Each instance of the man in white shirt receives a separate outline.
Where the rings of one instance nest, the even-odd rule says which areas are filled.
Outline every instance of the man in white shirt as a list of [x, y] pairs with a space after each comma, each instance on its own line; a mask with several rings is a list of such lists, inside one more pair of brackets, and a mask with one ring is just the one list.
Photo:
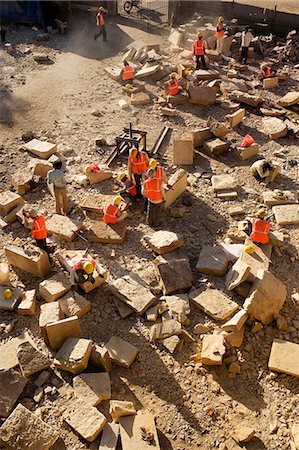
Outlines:
[[249, 29], [249, 28], [247, 25], [245, 29], [242, 33], [241, 53], [241, 60], [242, 64], [246, 64], [247, 62], [248, 53], [248, 49], [253, 38], [254, 37]]

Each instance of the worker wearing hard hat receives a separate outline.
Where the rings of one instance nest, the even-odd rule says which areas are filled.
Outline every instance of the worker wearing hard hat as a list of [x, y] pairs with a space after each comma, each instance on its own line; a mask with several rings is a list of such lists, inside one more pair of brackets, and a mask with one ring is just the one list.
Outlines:
[[195, 58], [196, 64], [195, 68], [196, 70], [200, 69], [200, 61], [201, 59], [202, 68], [206, 70], [205, 53], [205, 49], [206, 43], [203, 39], [203, 35], [200, 31], [198, 34], [198, 39], [192, 43], [192, 53]]
[[167, 177], [163, 168], [158, 162], [156, 159], [152, 158], [149, 161], [149, 168], [155, 169], [156, 171], [156, 178], [160, 179], [161, 180], [166, 184], [168, 183], [168, 181]]
[[252, 219], [253, 218], [247, 218], [248, 228], [250, 238], [253, 242], [265, 244], [269, 242], [269, 233], [271, 225], [270, 224], [265, 218], [266, 217], [266, 213], [265, 209], [261, 208], [256, 213], [256, 218]]
[[116, 192], [122, 197], [122, 198], [131, 200], [136, 197], [137, 193], [136, 185], [134, 180], [132, 180], [129, 176], [124, 173], [120, 173], [117, 177], [117, 183], [122, 188]]
[[273, 169], [273, 166], [270, 161], [266, 160], [267, 159], [263, 159], [255, 162], [251, 165], [251, 170], [252, 174], [256, 179], [260, 181], [268, 177]]
[[24, 208], [23, 210], [24, 222], [25, 227], [31, 230], [31, 234], [33, 239], [35, 239], [36, 245], [44, 251], [48, 252], [48, 249], [46, 241], [47, 236], [47, 232], [45, 218], [42, 214], [38, 213], [34, 208], [28, 210]]
[[164, 191], [162, 179], [156, 177], [156, 169], [150, 168], [147, 172], [147, 179], [144, 181], [143, 190], [144, 197], [147, 199], [147, 222], [150, 227], [155, 228], [160, 225], [162, 205], [165, 200], [165, 191]]
[[125, 204], [125, 203], [124, 199], [120, 196], [116, 196], [113, 201], [114, 202], [110, 202], [105, 205], [103, 210], [104, 214], [104, 218], [103, 219], [105, 223], [110, 224], [115, 224], [123, 220], [127, 217], [127, 212], [121, 210], [121, 204]]
[[100, 29], [98, 33], [94, 35], [94, 40], [96, 41], [99, 36], [103, 35], [103, 41], [107, 41], [107, 35], [106, 31], [105, 20], [104, 16], [107, 12], [107, 10], [103, 7], [101, 6], [96, 16], [96, 23], [97, 27], [100, 27]]
[[133, 80], [135, 75], [134, 72], [133, 67], [126, 61], [124, 61], [124, 66], [121, 73], [123, 83], [133, 85]]
[[76, 284], [82, 284], [88, 281], [93, 284], [95, 283], [94, 272], [96, 270], [99, 276], [103, 278], [103, 275], [100, 274], [100, 271], [96, 263], [92, 257], [88, 255], [88, 256], [81, 258], [79, 261], [75, 262], [73, 266], [70, 271], [70, 281], [72, 290], [74, 293]]
[[148, 168], [149, 158], [145, 151], [141, 151], [134, 147], [130, 151], [128, 162], [128, 174], [131, 179], [133, 177], [136, 184], [137, 194], [136, 198], [141, 198], [141, 186], [143, 178]]
[[275, 77], [277, 73], [273, 68], [272, 65], [273, 64], [269, 62], [267, 63], [262, 63], [260, 67], [262, 72], [262, 77], [263, 79], [268, 78]]
[[217, 42], [216, 51], [217, 49], [218, 54], [221, 54], [222, 52], [224, 36], [225, 31], [224, 24], [224, 18], [221, 16], [220, 16], [216, 27], [216, 31], [215, 35]]
[[177, 73], [174, 72], [170, 74], [170, 78], [167, 82], [166, 84], [167, 86], [167, 94], [173, 96], [178, 94], [179, 92], [179, 86], [177, 78]]

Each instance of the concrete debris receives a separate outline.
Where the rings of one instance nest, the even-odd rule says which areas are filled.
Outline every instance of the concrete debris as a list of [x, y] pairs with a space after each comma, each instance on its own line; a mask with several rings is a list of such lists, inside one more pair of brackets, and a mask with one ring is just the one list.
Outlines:
[[91, 354], [92, 348], [92, 343], [90, 340], [70, 337], [65, 340], [63, 345], [56, 355], [56, 359], [54, 361], [55, 366], [59, 369], [75, 374], [79, 374], [81, 372], [87, 367], [89, 359]]
[[28, 381], [28, 379], [24, 377], [17, 372], [13, 370], [0, 371], [0, 395], [1, 399], [0, 406], [0, 418], [6, 417], [10, 414], [17, 400], [22, 393]]
[[239, 305], [233, 301], [219, 290], [209, 288], [204, 291], [200, 289], [193, 291], [188, 295], [190, 299], [196, 307], [202, 310], [211, 317], [216, 320], [224, 320], [229, 317], [239, 309]]
[[269, 369], [278, 372], [288, 374], [294, 376], [299, 377], [299, 344], [278, 339], [274, 339], [272, 346], [268, 364]]
[[164, 254], [172, 251], [182, 246], [184, 241], [183, 237], [174, 232], [161, 230], [156, 232], [149, 236], [144, 236], [144, 240], [155, 253], [160, 254]]
[[118, 423], [121, 417], [135, 415], [136, 413], [136, 409], [133, 403], [129, 401], [110, 400], [110, 404], [109, 413], [111, 416], [114, 422]]
[[73, 386], [77, 397], [92, 406], [96, 406], [102, 401], [111, 399], [111, 385], [110, 378], [108, 373], [104, 372], [105, 373], [86, 373], [76, 376], [73, 380]]
[[135, 359], [139, 351], [136, 347], [120, 338], [116, 336], [112, 336], [109, 340], [105, 345], [105, 347], [108, 351], [111, 360], [117, 364], [124, 367], [129, 368]]

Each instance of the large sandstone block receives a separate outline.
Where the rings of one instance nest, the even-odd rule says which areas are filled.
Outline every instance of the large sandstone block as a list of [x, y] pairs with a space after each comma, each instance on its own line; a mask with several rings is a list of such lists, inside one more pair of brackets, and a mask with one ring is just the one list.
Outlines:
[[60, 304], [59, 302], [53, 302], [49, 303], [43, 304], [40, 307], [39, 325], [41, 333], [44, 339], [47, 344], [49, 343], [46, 329], [46, 325], [50, 324], [51, 323], [56, 322], [64, 318], [64, 314], [61, 309]]
[[238, 91], [233, 92], [229, 94], [229, 99], [235, 102], [246, 104], [250, 106], [257, 107], [263, 102], [263, 99], [258, 95], [254, 95]]
[[136, 347], [120, 338], [116, 336], [112, 336], [109, 340], [105, 345], [105, 347], [108, 351], [111, 360], [117, 364], [128, 368], [133, 362], [137, 355], [139, 350]]
[[5, 191], [1, 193], [0, 194], [0, 215], [5, 216], [7, 216], [9, 212], [10, 212], [17, 207], [20, 206], [24, 205], [25, 202], [23, 198], [19, 195], [13, 192], [9, 191]]
[[90, 184], [95, 184], [99, 182], [101, 182], [108, 179], [112, 177], [113, 173], [109, 170], [103, 168], [98, 172], [92, 172], [86, 173], [86, 175]]
[[79, 318], [83, 317], [86, 314], [91, 310], [91, 302], [81, 295], [76, 292], [70, 292], [58, 300], [61, 309], [66, 317], [76, 316]]
[[271, 323], [282, 307], [286, 298], [286, 286], [277, 278], [271, 273], [265, 270], [258, 271], [256, 279], [253, 284], [250, 295], [246, 300], [243, 306], [244, 308], [251, 316], [265, 324]]
[[173, 30], [170, 34], [170, 35], [168, 39], [172, 45], [173, 44], [175, 46], [180, 47], [182, 46], [184, 38], [184, 33], [181, 32], [177, 30]]
[[18, 307], [18, 314], [23, 315], [35, 316], [37, 304], [36, 301], [36, 291], [37, 290], [33, 289], [24, 292], [24, 296], [21, 302]]
[[54, 235], [58, 238], [69, 242], [73, 241], [76, 237], [76, 233], [78, 233], [79, 229], [78, 225], [69, 218], [67, 216], [63, 216], [58, 214], [54, 214], [51, 218], [46, 221], [47, 230], [49, 235]]
[[51, 162], [38, 159], [32, 159], [30, 162], [28, 167], [29, 167], [33, 174], [34, 175], [44, 177], [42, 178], [46, 177], [48, 172], [53, 169], [53, 166]]
[[182, 246], [183, 244], [183, 237], [173, 232], [161, 230], [156, 232], [149, 236], [144, 236], [144, 240], [153, 251], [158, 254], [164, 254], [172, 251]]
[[17, 194], [23, 195], [30, 190], [33, 184], [33, 176], [32, 172], [28, 169], [24, 169], [23, 171], [13, 174], [11, 178], [12, 185]]
[[92, 348], [92, 341], [85, 339], [70, 337], [65, 340], [63, 345], [56, 355], [56, 359], [54, 361], [55, 366], [61, 370], [70, 372], [74, 374], [78, 374], [84, 370], [87, 366], [91, 354]]
[[287, 135], [288, 129], [284, 122], [280, 119], [276, 117], [266, 117], [262, 119], [262, 124], [263, 132], [269, 136], [269, 138], [274, 140], [283, 137]]
[[219, 71], [212, 69], [207, 70], [199, 69], [194, 72], [194, 76], [200, 81], [211, 80], [220, 79], [221, 75], [220, 75]]
[[240, 330], [236, 329], [232, 331], [222, 331], [220, 335], [224, 336], [226, 348], [228, 349], [241, 347], [241, 346], [243, 342], [245, 330], [244, 326], [239, 329]]
[[128, 274], [116, 280], [111, 282], [108, 286], [111, 291], [115, 296], [135, 310], [138, 314], [142, 315], [149, 307], [156, 303], [156, 298], [151, 292], [145, 282], [141, 283], [142, 280], [139, 281]]
[[278, 87], [279, 83], [278, 81], [278, 77], [270, 77], [272, 78], [267, 78], [263, 80], [263, 89], [272, 89]]
[[83, 400], [87, 403], [92, 406], [96, 406], [102, 401], [111, 399], [111, 384], [109, 374], [105, 372], [101, 373], [86, 373], [76, 376], [73, 380], [73, 385], [75, 392], [77, 398]]
[[46, 141], [41, 141], [37, 139], [33, 139], [21, 147], [25, 149], [37, 156], [43, 159], [48, 159], [52, 154], [56, 153], [57, 149], [57, 145]]
[[161, 322], [161, 323], [154, 324], [150, 329], [150, 340], [153, 341], [167, 338], [174, 335], [180, 335], [182, 330], [181, 323], [176, 320], [170, 319], [171, 320], [166, 320]]
[[80, 322], [77, 316], [73, 316], [46, 325], [46, 330], [49, 342], [52, 349], [57, 350], [61, 348], [64, 342], [67, 338], [72, 337], [81, 338], [82, 334]]
[[188, 173], [185, 169], [179, 169], [169, 178], [167, 187], [165, 189], [166, 200], [165, 203], [165, 208], [167, 208], [172, 205], [171, 204], [175, 202], [180, 195], [185, 191], [187, 187], [187, 183]]
[[298, 224], [299, 222], [299, 205], [293, 204], [295, 205], [283, 205], [275, 206], [274, 205], [273, 210], [275, 217], [275, 219], [278, 225], [285, 225]]
[[212, 138], [213, 136], [211, 132], [209, 127], [205, 127], [191, 132], [191, 137], [193, 141], [193, 146], [194, 148], [201, 147], [204, 143], [206, 141]]
[[123, 243], [127, 232], [127, 226], [124, 222], [120, 222], [116, 224], [111, 225], [106, 223], [102, 221], [98, 221], [93, 223], [89, 230], [87, 234], [87, 238], [89, 242], [105, 243], [112, 244], [119, 244]]
[[207, 121], [207, 125], [210, 129], [211, 133], [216, 137], [218, 138], [222, 138], [226, 136], [228, 134], [229, 130], [227, 126], [222, 122], [220, 122], [212, 117], [210, 116]]
[[27, 272], [28, 272], [37, 277], [44, 277], [53, 270], [49, 261], [48, 254], [37, 247], [32, 247], [25, 249], [12, 245], [10, 245], [4, 248], [6, 257], [9, 264]]
[[273, 206], [280, 205], [298, 203], [298, 195], [296, 191], [289, 191], [291, 190], [284, 191], [278, 190], [280, 191], [273, 190], [275, 191], [264, 191], [262, 194], [262, 199], [264, 204], [271, 207]]
[[283, 373], [299, 377], [299, 345], [295, 343], [282, 340], [278, 339], [274, 339], [272, 346], [268, 364], [268, 367], [272, 370]]
[[173, 139], [173, 164], [178, 165], [192, 165], [193, 163], [194, 153], [193, 142], [192, 140], [182, 139]]
[[187, 86], [187, 90], [189, 94], [189, 101], [193, 104], [206, 106], [215, 104], [216, 102], [216, 94], [215, 90], [211, 87], [205, 86], [200, 86], [196, 87], [192, 85]]
[[46, 369], [51, 366], [51, 361], [48, 356], [35, 349], [29, 342], [24, 342], [19, 345], [16, 352], [19, 363], [23, 376], [27, 377]]
[[210, 156], [217, 155], [221, 154], [227, 151], [230, 147], [230, 142], [225, 141], [221, 139], [217, 138], [218, 139], [215, 139], [204, 142], [203, 147], [204, 151]]
[[94, 407], [84, 401], [80, 399], [72, 399], [67, 408], [63, 413], [63, 417], [64, 421], [68, 423], [77, 433], [89, 442], [93, 442], [101, 432], [105, 426], [107, 422], [105, 416]]
[[[136, 106], [142, 106], [151, 103], [150, 95], [144, 92], [136, 92], [138, 93], [133, 93], [131, 96], [131, 105]], [[141, 71], [137, 72], [138, 73]]]
[[220, 88], [222, 93], [226, 94], [236, 92], [234, 91], [245, 93], [249, 92], [248, 91], [248, 87], [246, 84], [245, 80], [240, 80], [236, 78], [232, 78], [232, 79], [225, 80], [221, 82]]
[[264, 245], [257, 245], [248, 238], [245, 241], [244, 245], [250, 245], [254, 248], [254, 253], [250, 254], [244, 251], [240, 254], [240, 260], [244, 262], [250, 266], [250, 273], [247, 281], [253, 282], [257, 276], [259, 270], [268, 270], [270, 263], [271, 254], [272, 250], [272, 245], [268, 244]]
[[46, 423], [21, 404], [18, 405], [8, 418], [0, 428], [1, 441], [14, 450], [23, 450], [27, 448], [31, 450], [49, 450], [59, 437], [60, 433]]
[[16, 353], [16, 351], [19, 345], [24, 342], [28, 342], [31, 339], [27, 332], [25, 332], [18, 336], [9, 340], [5, 343], [0, 346], [0, 370], [8, 370], [17, 367], [19, 363]]
[[99, 213], [103, 212], [103, 208], [106, 203], [114, 202], [113, 201], [115, 195], [109, 195], [98, 193], [100, 194], [94, 195], [96, 194], [88, 195], [85, 197], [80, 202], [80, 207], [85, 210]]
[[159, 64], [157, 65], [146, 67], [141, 68], [140, 70], [136, 72], [135, 77], [136, 78], [145, 78], [155, 74], [157, 72], [161, 69], [161, 66]]
[[243, 120], [245, 116], [245, 110], [246, 109], [242, 108], [231, 114], [226, 116], [229, 121], [229, 124], [230, 128], [234, 128], [243, 121]]
[[48, 302], [52, 302], [58, 299], [70, 291], [71, 287], [70, 279], [62, 272], [56, 274], [52, 277], [43, 281], [39, 285], [39, 295], [43, 298]]
[[122, 445], [123, 450], [148, 450], [149, 444], [144, 438], [144, 429], [152, 437], [150, 446], [152, 449], [159, 450], [161, 449], [157, 432], [155, 424], [155, 417], [151, 414], [141, 414], [139, 415], [122, 417], [120, 421], [120, 433]]
[[196, 267], [198, 272], [218, 276], [222, 276], [226, 273], [228, 266], [229, 259], [227, 253], [221, 246], [211, 247], [213, 246], [204, 246], [201, 251]]
[[217, 289], [208, 288], [204, 292], [199, 289], [189, 293], [189, 297], [192, 301], [194, 305], [216, 320], [224, 320], [232, 315], [239, 309], [239, 305], [224, 294], [224, 293]]
[[253, 156], [257, 155], [259, 153], [260, 149], [260, 145], [259, 145], [255, 143], [247, 147], [242, 147], [240, 146], [235, 149], [235, 152], [238, 157], [242, 160], [246, 160]]
[[278, 101], [278, 105], [285, 107], [291, 106], [299, 103], [299, 93], [296, 91], [291, 91], [293, 92], [289, 92]]
[[11, 287], [8, 288], [12, 291], [12, 297], [9, 299], [5, 299], [4, 296], [4, 292], [7, 288], [7, 286], [0, 286], [0, 311], [3, 310], [11, 311], [15, 309], [20, 302], [23, 295], [23, 293], [20, 289]]
[[0, 371], [0, 399], [1, 397], [0, 406], [0, 417], [7, 417], [11, 412], [17, 400], [22, 393], [28, 381], [28, 379], [24, 377], [17, 372], [13, 370], [9, 370], [5, 371]]
[[193, 281], [193, 277], [190, 265], [188, 258], [175, 257], [170, 255], [170, 257], [158, 257], [155, 262], [156, 273], [159, 278], [162, 285], [164, 295], [168, 295], [179, 290], [190, 289], [192, 285]]
[[201, 360], [202, 364], [211, 365], [221, 365], [224, 352], [225, 352], [224, 339], [223, 335], [203, 335], [201, 354]]
[[223, 174], [219, 175], [213, 175], [211, 179], [213, 191], [216, 192], [226, 190], [231, 190], [236, 188], [237, 184], [235, 180], [231, 175], [227, 174]]

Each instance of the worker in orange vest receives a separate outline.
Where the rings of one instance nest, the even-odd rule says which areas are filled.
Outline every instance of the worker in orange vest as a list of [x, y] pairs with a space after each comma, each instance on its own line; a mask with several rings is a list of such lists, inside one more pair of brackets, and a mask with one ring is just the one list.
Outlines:
[[113, 203], [111, 202], [107, 203], [104, 207], [103, 210], [104, 214], [104, 218], [103, 219], [105, 223], [110, 224], [115, 224], [121, 221], [127, 217], [127, 212], [123, 212], [120, 207], [121, 203], [125, 203], [124, 199], [120, 196], [118, 196], [114, 198]]
[[103, 7], [101, 6], [97, 15], [96, 16], [96, 23], [97, 27], [100, 27], [100, 31], [96, 34], [95, 33], [94, 38], [95, 42], [99, 36], [103, 35], [103, 41], [107, 41], [107, 35], [106, 31], [104, 14], [108, 13], [107, 12], [107, 10]]
[[264, 63], [262, 64], [261, 65], [262, 75], [263, 79], [268, 78], [275, 77], [277, 73], [272, 67], [271, 63]]
[[171, 80], [167, 81], [167, 94], [173, 96], [179, 93], [179, 86], [176, 76], [177, 78], [177, 72], [176, 74], [175, 72], [170, 74], [170, 79]]
[[143, 192], [144, 196], [147, 200], [147, 222], [150, 227], [155, 228], [160, 225], [162, 205], [165, 200], [165, 191], [164, 191], [162, 179], [157, 178], [157, 174], [155, 169], [150, 168], [147, 172], [147, 178], [144, 182], [143, 188]]
[[168, 179], [163, 168], [158, 162], [156, 159], [152, 158], [149, 161], [149, 168], [155, 169], [156, 171], [156, 177], [166, 184], [168, 183]]
[[130, 151], [128, 162], [128, 174], [131, 179], [133, 177], [136, 184], [137, 194], [136, 198], [141, 198], [141, 186], [143, 178], [148, 168], [149, 158], [145, 151], [140, 151], [134, 147]]
[[124, 61], [124, 66], [122, 70], [122, 79], [125, 85], [126, 84], [133, 84], [134, 75], [134, 71], [127, 61]]
[[248, 227], [250, 238], [253, 242], [258, 243], [265, 244], [269, 242], [269, 233], [271, 225], [270, 224], [266, 219], [265, 221], [266, 211], [262, 208], [257, 211], [256, 215], [257, 217], [253, 219], [247, 218]]
[[206, 42], [202, 39], [203, 35], [200, 31], [198, 34], [198, 38], [192, 45], [192, 52], [195, 57], [196, 61], [196, 65], [195, 69], [197, 70], [200, 69], [200, 59], [202, 64], [203, 69], [206, 69], [205, 54], [205, 48]]
[[48, 249], [46, 241], [47, 236], [47, 232], [45, 218], [42, 214], [38, 214], [38, 212], [34, 209], [29, 210], [24, 209], [23, 212], [24, 219], [24, 223], [25, 227], [31, 230], [32, 239], [34, 238], [38, 247], [48, 253]]
[[222, 52], [224, 36], [225, 31], [224, 24], [224, 18], [221, 16], [220, 16], [216, 27], [216, 31], [215, 35], [217, 42], [216, 51], [217, 49], [218, 54], [221, 54]]
[[88, 255], [79, 259], [81, 260], [76, 261], [70, 270], [70, 280], [71, 288], [74, 294], [76, 284], [82, 284], [89, 281], [91, 284], [95, 284], [94, 271], [96, 270], [99, 277], [104, 278], [104, 276], [100, 273], [101, 271], [94, 259]]
[[137, 190], [135, 181], [129, 177], [124, 173], [120, 173], [117, 177], [117, 182], [121, 189], [117, 191], [117, 195], [118, 194], [125, 200], [129, 199], [128, 203], [130, 203], [130, 199], [131, 200], [137, 196]]

